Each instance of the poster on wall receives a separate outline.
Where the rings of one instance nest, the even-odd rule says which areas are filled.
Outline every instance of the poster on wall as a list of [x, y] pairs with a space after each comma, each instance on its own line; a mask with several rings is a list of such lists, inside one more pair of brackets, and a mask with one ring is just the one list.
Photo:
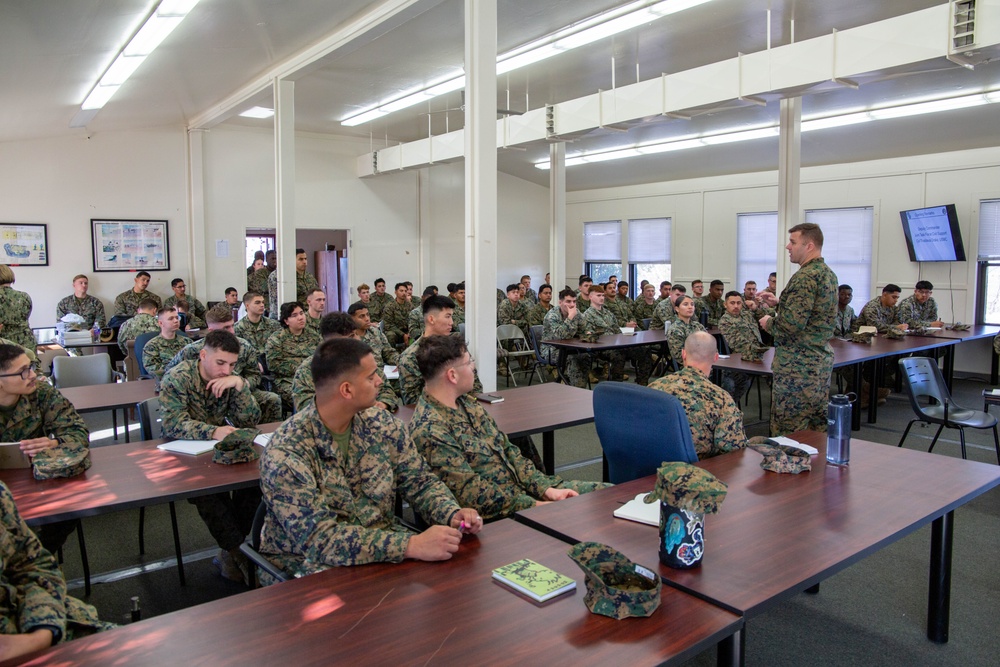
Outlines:
[[135, 271], [139, 270], [156, 271], [169, 269], [169, 252], [167, 220], [119, 220], [91, 219], [92, 229], [93, 263], [94, 271]]
[[47, 224], [32, 224], [0, 223], [0, 264], [6, 264], [12, 266], [48, 266], [47, 228]]

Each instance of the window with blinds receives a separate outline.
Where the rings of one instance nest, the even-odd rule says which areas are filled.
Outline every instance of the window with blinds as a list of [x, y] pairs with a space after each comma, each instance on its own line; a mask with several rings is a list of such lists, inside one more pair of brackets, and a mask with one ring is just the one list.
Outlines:
[[737, 217], [737, 283], [727, 288], [741, 293], [746, 282], [751, 280], [756, 281], [758, 292], [766, 288], [769, 274], [776, 270], [778, 257], [777, 242], [777, 232], [778, 220], [776, 212], [762, 212], [758, 213], [740, 213]]
[[[606, 282], [609, 276], [614, 275], [620, 278], [622, 274], [621, 227], [621, 221], [596, 221], [584, 223], [583, 246], [584, 272], [592, 278], [595, 283]], [[572, 280], [568, 280], [570, 284], [574, 284]]]
[[643, 279], [657, 285], [656, 293], [659, 294], [659, 282], [671, 280], [671, 218], [629, 219], [628, 230], [629, 294], [634, 299], [639, 293], [639, 285]]
[[1000, 199], [992, 199], [979, 201], [978, 240], [977, 322], [985, 324], [1000, 324]]
[[851, 304], [857, 314], [872, 297], [871, 273], [873, 222], [873, 207], [857, 207], [855, 208], [823, 209], [806, 210], [804, 221], [817, 224], [821, 227], [824, 237], [823, 256], [825, 261], [837, 275], [840, 284], [849, 284], [853, 289], [854, 298]]

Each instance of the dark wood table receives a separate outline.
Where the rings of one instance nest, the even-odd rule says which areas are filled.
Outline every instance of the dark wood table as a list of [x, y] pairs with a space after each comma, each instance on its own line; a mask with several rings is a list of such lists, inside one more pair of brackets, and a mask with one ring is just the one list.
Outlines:
[[661, 358], [666, 358], [668, 347], [665, 332], [662, 328], [651, 330], [636, 330], [634, 334], [608, 334], [600, 336], [597, 343], [589, 343], [576, 339], [543, 340], [541, 344], [550, 345], [558, 349], [559, 355], [557, 364], [560, 375], [564, 377], [566, 358], [569, 353], [584, 353], [594, 355], [602, 352], [635, 347], [648, 346], [656, 346], [660, 348]]
[[[90, 385], [59, 389], [60, 393], [71, 403], [78, 413], [96, 412], [122, 409], [126, 443], [130, 442], [128, 410], [140, 402], [156, 396], [155, 381], [136, 381], [134, 382], [112, 383], [96, 385]], [[117, 439], [117, 426], [115, 425], [115, 436]]]
[[[697, 464], [728, 484], [728, 494], [718, 514], [705, 517], [705, 554], [701, 565], [688, 571], [658, 566], [664, 582], [751, 618], [777, 602], [805, 590], [867, 556], [926, 525], [931, 523], [930, 581], [927, 634], [934, 642], [947, 642], [954, 509], [1000, 484], [1000, 467], [858, 440], [852, 441], [850, 466], [829, 466], [825, 459], [825, 433], [799, 432], [791, 436], [820, 450], [812, 459], [812, 470], [796, 475], [771, 473], [760, 469], [761, 455], [749, 449], [708, 459]], [[572, 543], [593, 540], [613, 546], [638, 563], [657, 563], [658, 528], [612, 517], [613, 510], [642, 491], [653, 489], [653, 476], [518, 513], [516, 519]]]
[[[961, 331], [946, 329], [947, 325], [938, 331], [925, 333], [918, 335], [939, 338], [951, 338], [961, 342], [986, 338], [993, 338], [1000, 333], [1000, 326], [977, 324], [971, 326], [969, 330]], [[991, 355], [990, 384], [998, 385], [998, 371], [1000, 371], [1000, 358], [994, 350]], [[947, 379], [950, 387], [952, 379], [949, 375]]]
[[[511, 437], [516, 437], [541, 433], [543, 438], [543, 463], [548, 474], [554, 474], [555, 465], [554, 444], [554, 430], [594, 422], [593, 395], [591, 391], [555, 382], [509, 389], [496, 392], [504, 398], [503, 402], [482, 405], [496, 421], [501, 431]], [[398, 418], [408, 423], [413, 414], [414, 406], [400, 406], [397, 414]]]
[[[585, 587], [583, 573], [567, 556], [567, 544], [507, 519], [486, 526], [479, 536], [466, 536], [458, 553], [446, 563], [407, 562], [338, 568], [164, 615], [52, 648], [21, 664], [37, 665], [186, 664], [258, 665], [371, 664], [393, 665], [584, 664], [675, 665], [721, 642], [733, 646], [743, 623], [739, 616], [665, 585], [660, 608], [649, 618], [618, 620], [590, 613], [583, 602]], [[490, 579], [492, 569], [528, 557], [577, 580], [577, 591], [538, 605]], [[720, 662], [726, 665], [733, 654], [720, 649]]]

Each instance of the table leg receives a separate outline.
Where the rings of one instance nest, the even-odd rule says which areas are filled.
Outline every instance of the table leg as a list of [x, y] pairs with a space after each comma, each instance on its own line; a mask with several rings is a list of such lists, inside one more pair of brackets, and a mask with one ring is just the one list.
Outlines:
[[946, 383], [950, 392], [953, 388], [955, 349], [958, 345], [949, 345], [944, 350], [944, 375]]
[[[853, 388], [860, 397], [862, 382], [862, 363], [853, 364]], [[858, 401], [852, 409], [852, 431], [858, 431], [861, 429], [861, 407]]]
[[880, 385], [881, 376], [880, 359], [876, 359], [871, 362], [871, 370], [869, 384], [869, 395], [868, 418], [868, 423], [872, 424], [876, 423], [877, 415], [877, 404], [878, 388]]
[[1000, 375], [1000, 355], [994, 350], [991, 354], [991, 365], [990, 384], [996, 386], [998, 383], [998, 375]]
[[927, 635], [930, 640], [936, 643], [948, 643], [950, 603], [951, 573], [954, 520], [954, 512], [949, 512], [932, 522], [928, 606]]
[[745, 664], [745, 646], [746, 624], [743, 629], [737, 631], [733, 634], [719, 642], [717, 646], [717, 663], [718, 667], [743, 667]]
[[543, 451], [542, 456], [546, 474], [551, 475], [555, 475], [554, 450], [554, 431], [546, 431], [542, 433], [543, 443]]
[[125, 434], [125, 442], [128, 443], [130, 442], [129, 424], [128, 408], [123, 408], [123, 419]]

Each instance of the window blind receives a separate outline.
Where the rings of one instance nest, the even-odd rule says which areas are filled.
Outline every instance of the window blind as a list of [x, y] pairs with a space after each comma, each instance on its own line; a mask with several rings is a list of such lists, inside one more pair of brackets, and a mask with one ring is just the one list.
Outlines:
[[584, 262], [621, 262], [621, 221], [596, 221], [584, 223], [583, 244], [583, 256]]
[[671, 218], [652, 218], [650, 219], [641, 219], [629, 220], [628, 231], [628, 258], [630, 263], [670, 263], [671, 233]]
[[1000, 260], [1000, 199], [980, 201], [979, 211], [978, 259], [981, 261]]
[[805, 221], [820, 225], [824, 235], [823, 258], [836, 274], [840, 284], [849, 284], [853, 289], [854, 297], [851, 304], [857, 314], [872, 296], [871, 270], [873, 222], [873, 207], [858, 207], [852, 208], [806, 210]]
[[777, 262], [777, 212], [761, 212], [759, 213], [742, 213], [737, 215], [737, 283], [726, 288], [742, 292], [744, 284], [750, 280], [756, 281], [758, 290], [763, 290], [767, 285], [767, 280], [770, 273], [776, 270]]

